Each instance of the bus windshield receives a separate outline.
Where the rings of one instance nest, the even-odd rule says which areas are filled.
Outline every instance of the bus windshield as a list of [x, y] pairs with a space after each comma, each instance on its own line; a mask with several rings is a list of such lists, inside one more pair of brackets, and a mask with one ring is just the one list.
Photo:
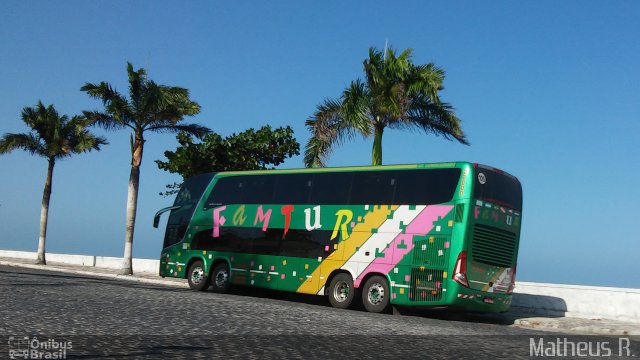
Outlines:
[[195, 210], [198, 202], [213, 177], [216, 173], [208, 173], [195, 176], [188, 179], [184, 182], [174, 201], [174, 208], [172, 209], [168, 220], [163, 247], [167, 247], [175, 244], [181, 241], [184, 235]]

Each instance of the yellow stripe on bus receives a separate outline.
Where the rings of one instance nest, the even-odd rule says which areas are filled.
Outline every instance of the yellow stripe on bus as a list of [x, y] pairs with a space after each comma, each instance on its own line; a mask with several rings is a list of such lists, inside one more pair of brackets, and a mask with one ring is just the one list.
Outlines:
[[[351, 236], [347, 240], [339, 242], [337, 249], [328, 256], [314, 271], [311, 276], [319, 279], [322, 273], [324, 277], [319, 283], [309, 282], [303, 283], [296, 291], [300, 293], [314, 294], [326, 284], [327, 276], [333, 271], [343, 266], [347, 261], [372, 235], [371, 230], [379, 228], [388, 218], [388, 215], [397, 209], [398, 205], [388, 206], [374, 207], [373, 211], [365, 215], [362, 222], [357, 224], [353, 229]], [[338, 259], [341, 253], [343, 258]]]

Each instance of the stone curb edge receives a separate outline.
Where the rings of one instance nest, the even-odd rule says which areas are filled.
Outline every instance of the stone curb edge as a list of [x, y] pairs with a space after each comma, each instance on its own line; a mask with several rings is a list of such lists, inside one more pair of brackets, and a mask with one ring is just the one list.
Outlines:
[[626, 329], [614, 329], [610, 327], [591, 325], [569, 326], [561, 324], [558, 320], [547, 318], [535, 317], [537, 318], [526, 318], [514, 320], [513, 326], [525, 329], [530, 329], [543, 331], [564, 332], [579, 335], [592, 335], [615, 336], [636, 336], [640, 335], [640, 330]]
[[124, 275], [104, 273], [80, 270], [61, 268], [53, 266], [30, 264], [0, 260], [0, 265], [26, 268], [30, 269], [43, 270], [57, 272], [61, 272], [89, 276], [113, 279], [142, 283], [186, 288], [186, 283], [160, 279], [150, 279], [138, 277], [134, 275]]

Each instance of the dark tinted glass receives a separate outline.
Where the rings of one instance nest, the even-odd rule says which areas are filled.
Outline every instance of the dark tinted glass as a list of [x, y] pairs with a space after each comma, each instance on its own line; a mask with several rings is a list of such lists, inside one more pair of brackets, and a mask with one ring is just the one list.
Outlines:
[[191, 249], [196, 250], [210, 250], [234, 252], [249, 253], [254, 252], [253, 245], [256, 239], [260, 239], [264, 236], [262, 230], [258, 228], [228, 227], [222, 227], [220, 230], [220, 236], [215, 238], [212, 235], [211, 229], [204, 230], [196, 233], [191, 244]]
[[282, 175], [275, 175], [275, 189], [274, 202], [280, 204], [305, 204], [309, 203], [313, 174], [284, 174]]
[[246, 204], [268, 204], [273, 203], [273, 199], [275, 180], [274, 176], [268, 175], [270, 176], [244, 176], [242, 180], [242, 199], [241, 203]]
[[[330, 240], [332, 230], [318, 230], [310, 231], [295, 229], [290, 229], [283, 239], [284, 230], [275, 228], [263, 232], [260, 228], [222, 227], [220, 231], [220, 237], [213, 238], [211, 229], [204, 230], [196, 233], [191, 244], [191, 250], [210, 250], [234, 252], [268, 255], [293, 256], [307, 258], [315, 258], [328, 256], [333, 250]], [[329, 251], [326, 250], [326, 246], [330, 246]]]
[[351, 186], [352, 173], [318, 173], [313, 176], [313, 178], [310, 203], [316, 205], [345, 204], [349, 204], [349, 197]]
[[366, 172], [354, 172], [353, 175], [352, 187], [350, 199], [350, 204], [355, 205], [361, 205], [374, 204], [379, 205], [388, 204], [392, 204], [396, 183], [396, 171], [368, 171]]
[[217, 180], [205, 204], [205, 210], [219, 205], [234, 204], [241, 203], [243, 186], [242, 185], [242, 177], [225, 177]]
[[460, 177], [461, 169], [453, 168], [451, 169], [404, 170], [397, 172], [398, 179], [393, 203], [399, 205], [405, 204], [410, 205], [423, 205], [436, 204], [450, 201], [455, 193]]
[[476, 170], [476, 177], [474, 185], [474, 197], [480, 199], [517, 210], [522, 210], [522, 191], [520, 182], [516, 178], [487, 169], [479, 166]]
[[290, 229], [282, 243], [281, 255], [286, 256], [290, 256], [311, 258], [324, 257], [330, 253], [325, 250], [325, 246], [330, 246], [330, 249], [334, 249], [330, 242], [331, 231], [323, 230], [319, 230], [309, 231], [297, 229]]
[[273, 202], [273, 198], [275, 181], [275, 176], [232, 176], [219, 179], [215, 185], [209, 197], [206, 202], [205, 209], [220, 205], [235, 204], [269, 204]]
[[184, 205], [191, 204], [195, 205], [200, 199], [206, 188], [215, 174], [216, 173], [208, 173], [195, 176], [188, 179], [184, 182], [174, 201], [174, 206]]
[[183, 184], [174, 201], [174, 206], [181, 206], [180, 208], [172, 210], [168, 219], [163, 247], [167, 247], [180, 242], [183, 238], [196, 206], [214, 175], [213, 173], [208, 173], [189, 178]]

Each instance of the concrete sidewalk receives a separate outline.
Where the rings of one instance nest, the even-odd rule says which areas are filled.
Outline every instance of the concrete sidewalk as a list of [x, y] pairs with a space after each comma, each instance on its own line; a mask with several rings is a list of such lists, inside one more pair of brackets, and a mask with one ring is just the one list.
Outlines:
[[[458, 314], [431, 312], [422, 315], [449, 319], [459, 321], [487, 322], [501, 324], [523, 328], [586, 335], [608, 335], [615, 336], [640, 335], [640, 323], [596, 318], [562, 317], [553, 317], [537, 315], [528, 309], [513, 307], [509, 312], [497, 314], [474, 314], [468, 313]], [[162, 278], [155, 273], [139, 272], [133, 275], [119, 275], [117, 270], [87, 266], [70, 265], [51, 262], [46, 265], [35, 265], [32, 260], [5, 258], [0, 257], [0, 265], [67, 273], [145, 283], [174, 287], [188, 288], [186, 279]]]

